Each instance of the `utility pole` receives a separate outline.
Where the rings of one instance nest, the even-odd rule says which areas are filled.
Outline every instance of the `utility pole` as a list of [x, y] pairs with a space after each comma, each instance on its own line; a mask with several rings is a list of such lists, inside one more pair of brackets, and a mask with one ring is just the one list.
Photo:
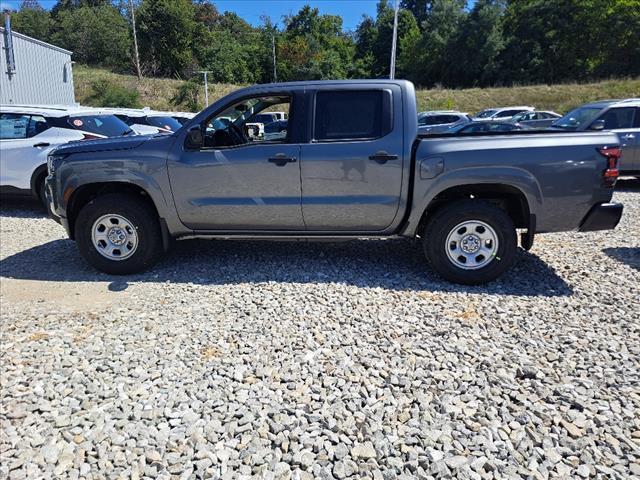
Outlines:
[[212, 73], [209, 71], [200, 71], [196, 73], [200, 73], [204, 75], [205, 91], [205, 108], [209, 105], [208, 90], [208, 73]]
[[137, 37], [134, 8], [133, 0], [129, 0], [129, 4], [131, 15], [133, 34], [134, 46], [135, 62], [136, 72], [139, 80], [142, 79], [139, 57]]
[[274, 83], [277, 82], [277, 78], [276, 57], [275, 36], [273, 32], [272, 35], [272, 46], [273, 66], [273, 71]]
[[390, 74], [389, 79], [395, 79], [396, 59], [397, 38], [398, 20], [398, 0], [395, 0], [394, 11], [394, 16], [393, 29], [392, 40], [391, 59], [390, 70]]

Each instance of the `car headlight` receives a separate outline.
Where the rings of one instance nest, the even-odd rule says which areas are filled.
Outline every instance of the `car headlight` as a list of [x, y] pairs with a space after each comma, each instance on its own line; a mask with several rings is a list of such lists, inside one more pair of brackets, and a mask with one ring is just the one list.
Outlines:
[[47, 158], [47, 165], [48, 173], [49, 175], [53, 175], [58, 167], [60, 163], [65, 157], [64, 155], [49, 155]]

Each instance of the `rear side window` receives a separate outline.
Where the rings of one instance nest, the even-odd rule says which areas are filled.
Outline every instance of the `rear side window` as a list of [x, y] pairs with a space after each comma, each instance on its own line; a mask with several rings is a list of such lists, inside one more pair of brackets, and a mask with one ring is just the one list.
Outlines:
[[130, 129], [128, 125], [114, 115], [84, 115], [80, 116], [72, 116], [67, 119], [67, 124], [70, 128], [106, 136], [109, 137], [121, 136], [130, 131]]
[[30, 118], [29, 125], [27, 133], [27, 137], [29, 138], [33, 137], [42, 133], [50, 128], [50, 126], [45, 118], [41, 116], [32, 115]]
[[321, 91], [316, 94], [316, 100], [314, 126], [314, 140], [319, 141], [332, 141], [358, 139], [362, 140], [380, 138], [392, 130], [391, 92], [387, 90], [367, 90], [361, 91], [350, 90], [346, 91]]
[[634, 120], [634, 108], [629, 107], [625, 108], [613, 108], [609, 110], [600, 117], [599, 120], [604, 120], [604, 129], [608, 130], [617, 129], [632, 128]]

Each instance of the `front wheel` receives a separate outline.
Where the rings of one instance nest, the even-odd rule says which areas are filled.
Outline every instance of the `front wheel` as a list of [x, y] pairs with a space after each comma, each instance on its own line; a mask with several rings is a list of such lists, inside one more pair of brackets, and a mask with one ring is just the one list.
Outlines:
[[437, 211], [427, 223], [423, 240], [424, 251], [433, 268], [442, 278], [455, 283], [473, 285], [483, 284], [494, 280], [508, 270], [514, 261], [517, 249], [517, 239], [515, 226], [506, 212], [488, 203], [475, 200], [464, 200], [456, 202]]
[[144, 200], [125, 194], [108, 194], [95, 198], [82, 208], [75, 222], [75, 237], [81, 256], [92, 266], [106, 273], [119, 275], [136, 273], [145, 270], [157, 262], [162, 253], [161, 231], [156, 213]]

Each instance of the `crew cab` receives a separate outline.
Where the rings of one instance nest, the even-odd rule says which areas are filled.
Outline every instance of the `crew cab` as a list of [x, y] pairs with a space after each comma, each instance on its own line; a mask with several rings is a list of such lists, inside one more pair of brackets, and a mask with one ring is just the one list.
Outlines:
[[[586, 231], [615, 228], [622, 213], [622, 205], [610, 202], [617, 175], [616, 164], [620, 151], [616, 134], [601, 132], [488, 133], [419, 137], [414, 84], [400, 80], [352, 80], [269, 84], [243, 88], [210, 105], [174, 134], [86, 142], [58, 148], [48, 158], [47, 194], [53, 217], [63, 225], [86, 261], [98, 269], [113, 274], [130, 274], [151, 267], [169, 247], [172, 239], [196, 236], [225, 239], [281, 239], [338, 240], [362, 238], [419, 237], [433, 269], [448, 281], [477, 285], [498, 278], [515, 260], [518, 241], [516, 229], [521, 229], [520, 246], [529, 250], [537, 233], [573, 230]], [[286, 134], [262, 139], [246, 135], [244, 124], [266, 109], [289, 112]]]

